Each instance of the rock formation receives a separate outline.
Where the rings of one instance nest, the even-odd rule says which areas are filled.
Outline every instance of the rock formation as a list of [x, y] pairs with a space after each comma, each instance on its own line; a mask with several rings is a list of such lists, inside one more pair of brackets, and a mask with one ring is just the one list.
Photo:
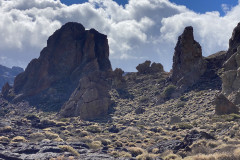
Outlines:
[[136, 68], [138, 72], [138, 74], [151, 74], [159, 72], [160, 74], [160, 72], [164, 72], [163, 66], [162, 64], [153, 62], [151, 65], [151, 61], [148, 60], [143, 63], [139, 64]]
[[232, 36], [229, 40], [229, 48], [227, 54], [226, 59], [230, 58], [237, 50], [237, 49], [240, 44], [240, 23], [238, 23], [238, 24], [234, 29], [232, 35]]
[[[59, 110], [64, 103], [65, 104], [61, 113], [64, 115], [80, 116], [86, 119], [90, 114], [92, 118], [99, 115], [91, 112], [95, 112], [94, 109], [102, 110], [101, 115], [106, 113], [108, 104], [107, 102], [103, 104], [109, 96], [104, 87], [107, 85], [103, 80], [107, 77], [99, 76], [104, 74], [102, 72], [112, 71], [109, 59], [109, 49], [107, 36], [100, 33], [93, 29], [87, 30], [79, 23], [70, 22], [64, 25], [51, 36], [49, 38], [47, 42], [47, 46], [42, 50], [38, 59], [34, 59], [30, 62], [25, 71], [17, 76], [14, 82], [13, 89], [16, 96], [14, 97], [13, 101], [16, 102], [23, 99], [28, 100], [33, 105], [46, 110]], [[76, 96], [84, 101], [76, 103], [71, 103]], [[92, 72], [94, 75], [89, 76]], [[65, 111], [69, 111], [69, 113], [65, 113]], [[70, 98], [69, 102], [66, 101]]]
[[240, 103], [240, 102], [238, 99], [240, 98], [239, 94], [240, 90], [240, 53], [240, 47], [239, 45], [237, 52], [232, 55], [225, 63], [224, 65], [229, 69], [227, 70], [226, 70], [222, 76], [222, 93], [225, 95], [237, 105], [239, 105]]
[[179, 35], [178, 41], [175, 48], [175, 52], [173, 57], [173, 61], [172, 74], [171, 78], [173, 82], [174, 83], [181, 88], [182, 87], [190, 86], [196, 82], [205, 71], [206, 69], [206, 63], [202, 56], [202, 52], [200, 44], [194, 40], [193, 32], [193, 28], [190, 26], [185, 28], [183, 33], [180, 37]]
[[239, 107], [240, 103], [240, 58], [240, 24], [239, 22], [236, 28], [235, 26], [234, 32], [233, 30], [232, 36], [229, 41], [229, 48], [227, 53], [227, 57], [229, 57], [223, 65], [224, 69], [224, 72], [222, 76], [222, 93], [232, 102]]
[[20, 73], [24, 71], [22, 68], [18, 67], [14, 67], [10, 68], [0, 65], [0, 88], [2, 88], [5, 84], [6, 83], [10, 83], [8, 84], [13, 85], [14, 81], [14, 78]]
[[107, 75], [103, 75], [106, 74], [101, 72], [96, 71], [91, 73], [85, 77], [81, 78], [78, 86], [73, 93], [70, 98], [63, 106], [61, 110], [60, 114], [65, 117], [78, 116], [80, 115], [82, 119], [94, 119], [97, 117], [105, 115], [108, 111], [108, 108], [111, 104], [110, 95], [108, 94], [109, 84], [106, 80]]
[[215, 113], [219, 115], [228, 114], [234, 113], [238, 113], [239, 110], [240, 109], [236, 106], [231, 102], [222, 94], [221, 94], [217, 96], [214, 102], [215, 106]]

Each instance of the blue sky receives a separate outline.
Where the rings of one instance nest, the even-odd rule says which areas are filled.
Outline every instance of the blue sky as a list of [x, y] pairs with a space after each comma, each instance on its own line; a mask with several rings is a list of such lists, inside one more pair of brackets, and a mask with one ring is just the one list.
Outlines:
[[[230, 10], [230, 9], [238, 4], [238, 0], [169, 0], [172, 2], [179, 5], [183, 5], [192, 10], [198, 13], [202, 13], [214, 11], [218, 11], [219, 12], [221, 16], [223, 16], [225, 15], [225, 11]], [[62, 3], [69, 5], [74, 4], [78, 4], [86, 2], [88, 2], [88, 0], [61, 0]], [[121, 5], [126, 5], [124, 4], [128, 3], [128, 0], [116, 0], [114, 1]]]

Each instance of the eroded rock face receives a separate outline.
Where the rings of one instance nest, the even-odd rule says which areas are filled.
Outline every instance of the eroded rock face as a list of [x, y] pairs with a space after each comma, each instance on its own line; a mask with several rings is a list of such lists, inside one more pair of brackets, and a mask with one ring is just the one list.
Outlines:
[[215, 113], [219, 115], [228, 114], [234, 113], [238, 113], [239, 109], [239, 108], [230, 101], [222, 94], [221, 94], [217, 96], [214, 102], [215, 106]]
[[60, 113], [62, 117], [66, 117], [79, 116], [80, 114], [81, 119], [95, 119], [102, 116], [107, 114], [109, 106], [111, 105], [111, 102], [109, 92], [108, 94], [109, 86], [106, 77], [109, 77], [105, 74], [107, 73], [96, 71], [86, 76], [81, 79], [78, 86], [73, 93], [70, 98], [63, 106]]
[[[48, 38], [47, 45], [41, 52], [39, 58], [31, 61], [24, 72], [17, 76], [13, 85], [13, 89], [16, 95], [13, 100], [15, 102], [19, 101], [23, 99], [27, 100], [33, 105], [46, 110], [59, 110], [64, 103], [68, 101], [70, 96], [72, 95], [68, 104], [72, 102], [73, 97], [78, 96], [78, 98], [83, 100], [82, 103], [78, 103], [78, 106], [70, 105], [72, 106], [85, 108], [85, 110], [77, 109], [77, 113], [75, 109], [71, 109], [68, 111], [75, 111], [70, 113], [64, 113], [70, 115], [87, 117], [84, 112], [93, 112], [93, 110], [97, 108], [106, 114], [107, 106], [100, 107], [102, 104], [102, 99], [100, 104], [99, 99], [103, 98], [105, 100], [107, 96], [106, 97], [99, 93], [100, 92], [98, 84], [93, 84], [107, 77], [101, 77], [97, 74], [89, 77], [90, 74], [94, 72], [105, 72], [112, 71], [111, 65], [109, 59], [109, 49], [107, 36], [100, 33], [93, 29], [87, 30], [79, 23], [70, 22], [64, 25], [51, 36]], [[78, 93], [78, 89], [86, 91], [84, 94]], [[108, 84], [102, 84], [101, 90], [103, 88]], [[85, 113], [88, 115], [96, 115], [93, 113]]]
[[233, 55], [237, 50], [237, 49], [240, 44], [240, 23], [238, 23], [238, 24], [234, 29], [232, 35], [232, 36], [229, 40], [229, 47], [227, 55], [227, 59]]
[[187, 27], [186, 27], [182, 35], [180, 36], [179, 36], [177, 44], [175, 48], [175, 52], [173, 58], [173, 65], [172, 74], [171, 78], [174, 83], [181, 87], [183, 87], [190, 86], [196, 82], [205, 71], [206, 69], [206, 63], [202, 56], [202, 50], [200, 44], [194, 40], [193, 32], [193, 28], [191, 26]]
[[239, 105], [240, 103], [239, 98], [240, 100], [240, 93], [239, 95], [240, 89], [240, 46], [239, 46], [236, 53], [235, 53], [226, 61], [224, 65], [227, 69], [226, 70], [222, 76], [222, 93], [227, 96], [229, 100], [230, 100], [235, 103], [233, 104]]

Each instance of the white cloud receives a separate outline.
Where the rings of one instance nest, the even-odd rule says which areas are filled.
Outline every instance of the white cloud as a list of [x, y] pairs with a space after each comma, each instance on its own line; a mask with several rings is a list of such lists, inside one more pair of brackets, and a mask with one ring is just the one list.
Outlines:
[[184, 6], [179, 6], [166, 0], [130, 0], [128, 5], [122, 6], [111, 0], [91, 0], [87, 3], [68, 6], [64, 5], [58, 0], [0, 0], [0, 36], [1, 40], [0, 47], [0, 64], [9, 66], [18, 65], [24, 67], [29, 63], [32, 58], [38, 57], [41, 50], [46, 44], [47, 38], [57, 29], [67, 22], [72, 21], [81, 22], [87, 29], [94, 28], [108, 36], [111, 54], [110, 57], [113, 67], [120, 67], [127, 71], [133, 71], [138, 64], [148, 59], [156, 62], [160, 62], [164, 65], [166, 70], [170, 70], [172, 65], [172, 58], [176, 42], [178, 37], [186, 26], [191, 25], [194, 27], [195, 38], [202, 46], [204, 55], [206, 56], [220, 50], [226, 50], [228, 46], [228, 41], [231, 35], [233, 29], [240, 20], [240, 5], [227, 9], [227, 5], [223, 5], [223, 10], [225, 7], [226, 15], [221, 18], [218, 12], [210, 12], [203, 14], [198, 14], [188, 9]]

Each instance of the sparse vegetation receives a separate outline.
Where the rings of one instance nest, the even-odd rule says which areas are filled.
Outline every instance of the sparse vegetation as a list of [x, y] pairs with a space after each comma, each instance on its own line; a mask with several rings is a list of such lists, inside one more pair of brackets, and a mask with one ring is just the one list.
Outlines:
[[163, 97], [166, 99], [170, 99], [172, 95], [175, 91], [176, 90], [176, 86], [172, 85], [170, 85], [166, 87], [163, 92]]
[[65, 152], [69, 152], [73, 154], [74, 156], [78, 156], [79, 158], [80, 154], [72, 147], [67, 145], [62, 145], [58, 146], [61, 150]]

